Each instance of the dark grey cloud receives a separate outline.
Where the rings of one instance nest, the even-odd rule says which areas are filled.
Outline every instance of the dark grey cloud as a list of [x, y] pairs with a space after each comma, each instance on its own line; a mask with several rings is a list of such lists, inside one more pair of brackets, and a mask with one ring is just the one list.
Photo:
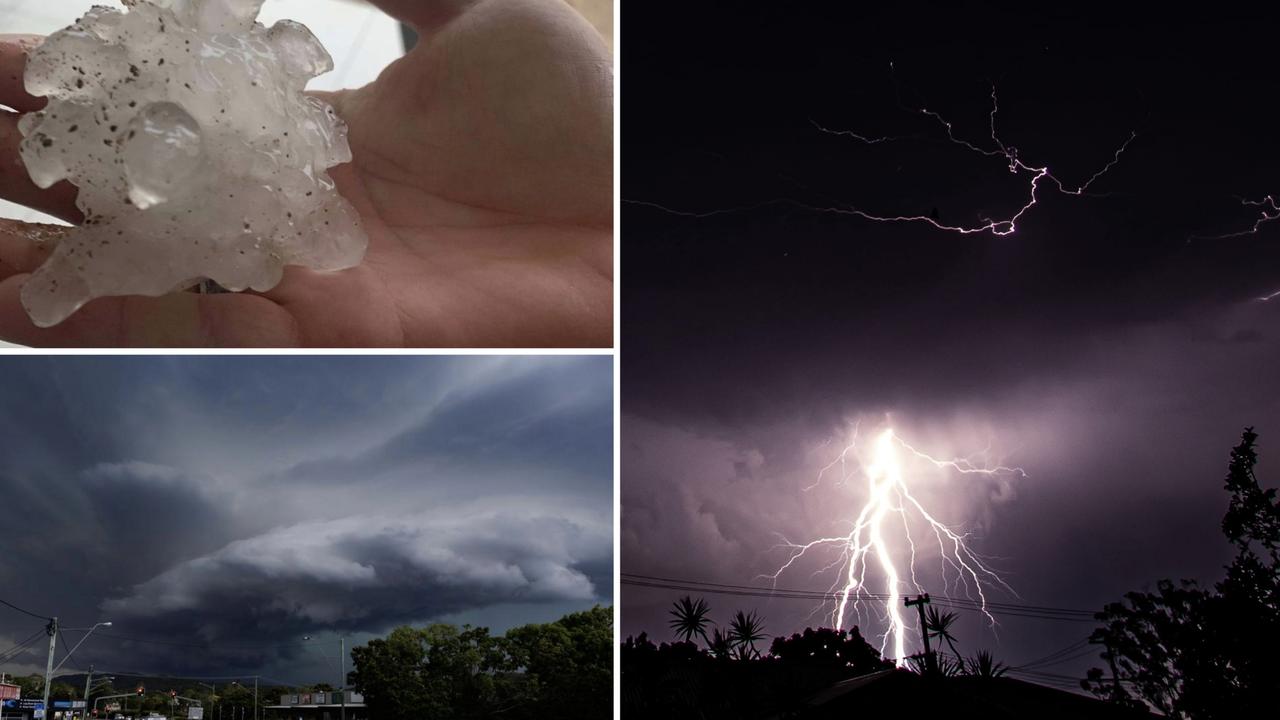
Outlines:
[[[314, 643], [336, 645], [338, 632], [358, 643], [399, 623], [457, 619], [504, 628], [612, 600], [612, 360], [606, 357], [342, 358], [15, 358], [0, 359], [0, 487], [6, 530], [0, 574], [0, 596], [79, 627], [109, 618], [115, 625], [94, 635], [63, 670], [94, 665], [121, 671], [264, 674], [300, 680], [330, 675]], [[30, 636], [35, 619], [0, 612], [0, 644]], [[14, 673], [43, 666], [40, 652], [28, 652], [5, 669]]]
[[[1045, 362], [1007, 379], [968, 383], [936, 394], [896, 391], [886, 380], [912, 385], [913, 369], [870, 371], [852, 364], [837, 374], [811, 364], [813, 393], [796, 384], [740, 378], [742, 392], [720, 392], [709, 375], [696, 402], [676, 391], [623, 416], [622, 564], [624, 572], [734, 584], [765, 585], [786, 555], [776, 547], [781, 536], [796, 542], [845, 532], [866, 494], [861, 485], [811, 487], [823, 466], [835, 459], [855, 422], [891, 424], [915, 446], [944, 458], [991, 448], [991, 459], [1018, 465], [1029, 474], [995, 485], [952, 476], [929, 501], [942, 518], [973, 533], [971, 541], [1022, 597], [994, 593], [999, 600], [1091, 610], [1164, 577], [1192, 577], [1212, 583], [1230, 556], [1218, 526], [1228, 498], [1221, 488], [1229, 452], [1245, 425], [1255, 425], [1263, 435], [1261, 480], [1274, 486], [1280, 459], [1266, 439], [1280, 437], [1280, 401], [1269, 389], [1280, 346], [1266, 330], [1269, 308], [1246, 306], [1226, 309], [1192, 323], [1166, 322], [1100, 332], [1054, 362]], [[976, 615], [964, 618], [959, 635], [968, 651], [990, 646], [1009, 662], [1027, 661], [1087, 636], [1090, 625], [1009, 619], [990, 629]], [[824, 621], [812, 602], [707, 595], [721, 623], [737, 608], [760, 609], [773, 633], [788, 633]], [[666, 611], [677, 592], [624, 587], [623, 632], [665, 635]], [[836, 579], [818, 564], [803, 564], [779, 578], [778, 587], [824, 590]], [[924, 557], [926, 588], [943, 595], [935, 557]], [[1240, 326], [1262, 328], [1249, 343], [1236, 342]], [[1055, 671], [1079, 671], [1091, 658], [1078, 659]]]
[[582, 513], [574, 519], [562, 510], [539, 508], [535, 498], [484, 501], [471, 508], [455, 508], [408, 516], [354, 516], [328, 521], [304, 522], [235, 541], [211, 553], [187, 560], [103, 603], [105, 615], [175, 633], [190, 632], [213, 643], [251, 644], [264, 635], [291, 636], [323, 629], [357, 631], [433, 617], [507, 601], [542, 602], [566, 601], [593, 602], [608, 593], [578, 568], [583, 563], [611, 557], [611, 528], [607, 520]]

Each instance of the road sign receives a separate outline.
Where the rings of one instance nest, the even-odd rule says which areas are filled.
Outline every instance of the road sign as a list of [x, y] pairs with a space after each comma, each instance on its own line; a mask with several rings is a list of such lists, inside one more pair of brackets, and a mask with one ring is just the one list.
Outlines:
[[188, 707], [188, 720], [203, 720], [203, 707]]

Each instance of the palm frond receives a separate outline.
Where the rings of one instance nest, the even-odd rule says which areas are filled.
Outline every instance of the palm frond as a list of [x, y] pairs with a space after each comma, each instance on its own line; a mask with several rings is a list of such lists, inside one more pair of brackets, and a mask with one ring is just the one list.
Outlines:
[[692, 641], [695, 635], [701, 637], [705, 642], [709, 642], [705, 630], [710, 621], [709, 617], [710, 607], [703, 598], [699, 598], [695, 601], [689, 596], [684, 596], [673, 603], [673, 609], [668, 612], [674, 618], [668, 622], [676, 636], [686, 642]]

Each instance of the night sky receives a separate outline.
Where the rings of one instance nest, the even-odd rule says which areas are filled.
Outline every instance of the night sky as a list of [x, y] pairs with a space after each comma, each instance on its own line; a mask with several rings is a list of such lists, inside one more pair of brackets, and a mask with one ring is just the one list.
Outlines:
[[[612, 600], [613, 409], [612, 359], [531, 357], [391, 358], [10, 357], [0, 360], [0, 522], [0, 598], [41, 615], [58, 615], [65, 628], [83, 627], [108, 619], [62, 669], [74, 674], [93, 664], [99, 672], [219, 676], [259, 673], [274, 682], [337, 684], [338, 634], [350, 634], [348, 649], [401, 624], [438, 621], [488, 626], [496, 633], [528, 622], [544, 622]], [[0, 606], [0, 648], [8, 649], [42, 629], [43, 622]], [[7, 673], [43, 672], [46, 646], [42, 642], [4, 666]], [[83, 634], [67, 630], [67, 648]]]
[[[1229, 452], [1247, 424], [1260, 432], [1260, 479], [1273, 487], [1280, 475], [1280, 302], [1257, 299], [1280, 289], [1280, 222], [1241, 238], [1205, 239], [1251, 227], [1258, 214], [1239, 201], [1280, 191], [1280, 76], [1275, 73], [1276, 18], [1208, 10], [1193, 15], [1081, 4], [994, 7], [971, 3], [827, 12], [782, 3], [756, 10], [709, 3], [678, 11], [633, 1], [623, 7], [622, 565], [624, 573], [756, 586], [779, 563], [778, 534], [797, 541], [831, 533], [849, 521], [864, 497], [859, 485], [803, 490], [838, 453], [856, 421], [866, 428], [889, 423], [918, 448], [946, 457], [990, 448], [989, 458], [1025, 468], [1028, 477], [988, 485], [934, 477], [938, 515], [973, 532], [974, 548], [990, 557], [1022, 599], [996, 593], [1001, 601], [1091, 610], [1164, 577], [1219, 578], [1230, 552], [1218, 528], [1228, 498], [1222, 487]], [[996, 134], [1021, 157], [1075, 188], [1107, 164], [1132, 131], [1138, 135], [1086, 198], [1057, 194], [1047, 181], [1012, 235], [958, 234], [919, 224], [886, 224], [811, 208], [854, 207], [879, 215], [932, 215], [945, 224], [978, 224], [981, 217], [1008, 217], [1027, 201], [1029, 176], [1009, 174], [1006, 160], [960, 150], [920, 107], [951, 120], [956, 136], [991, 150], [991, 83], [999, 94]], [[1006, 618], [995, 634], [968, 612], [958, 634], [962, 653], [993, 648], [998, 659], [1017, 666], [1083, 639], [1093, 624]], [[759, 610], [771, 635], [820, 624], [809, 601], [706, 595], [721, 623], [736, 609]], [[680, 592], [623, 586], [622, 631], [669, 639], [666, 610]], [[778, 587], [825, 590], [833, 578], [801, 571], [779, 579]], [[872, 145], [819, 131], [815, 126], [904, 139]], [[1083, 657], [1040, 669], [1072, 676], [1094, 663]]]

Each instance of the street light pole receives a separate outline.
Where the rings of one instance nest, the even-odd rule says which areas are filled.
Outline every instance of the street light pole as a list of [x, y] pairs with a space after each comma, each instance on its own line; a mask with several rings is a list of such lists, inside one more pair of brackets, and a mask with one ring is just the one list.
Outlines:
[[69, 660], [71, 656], [98, 627], [103, 626], [109, 627], [113, 624], [109, 621], [98, 623], [91, 627], [76, 645], [71, 648], [58, 665], [54, 666], [53, 661], [59, 629], [57, 617], [52, 617], [46, 628], [50, 638], [42, 701], [44, 706], [45, 720], [49, 720], [49, 697], [52, 674]]

